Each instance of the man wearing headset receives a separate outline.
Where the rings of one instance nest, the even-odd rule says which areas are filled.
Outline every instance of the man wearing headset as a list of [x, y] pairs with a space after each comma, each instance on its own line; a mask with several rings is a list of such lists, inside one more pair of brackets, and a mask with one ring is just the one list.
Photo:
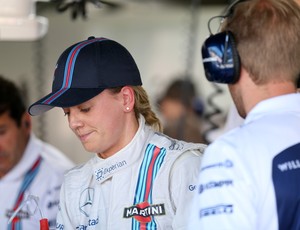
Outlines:
[[216, 229], [229, 230], [237, 229], [250, 230], [259, 230], [274, 229], [287, 230], [300, 229], [300, 110], [300, 94], [297, 94], [297, 83], [300, 65], [300, 8], [294, 0], [247, 0], [233, 3], [223, 18], [222, 32], [210, 36], [203, 45], [202, 52], [204, 68], [209, 81], [228, 84], [231, 95], [241, 117], [245, 118], [243, 125], [227, 133], [218, 139], [206, 149], [202, 163], [199, 179], [198, 190], [191, 215], [191, 229], [212, 230]]

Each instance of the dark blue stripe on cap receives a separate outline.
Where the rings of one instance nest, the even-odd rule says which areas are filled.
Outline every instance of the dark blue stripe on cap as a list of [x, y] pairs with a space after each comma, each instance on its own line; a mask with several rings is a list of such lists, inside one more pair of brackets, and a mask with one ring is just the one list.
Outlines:
[[48, 98], [41, 103], [45, 104], [49, 104], [51, 103], [62, 95], [71, 87], [73, 79], [73, 74], [76, 60], [82, 48], [86, 46], [95, 42], [106, 40], [108, 40], [104, 38], [95, 38], [97, 39], [89, 40], [85, 41], [73, 47], [73, 48], [69, 54], [65, 65], [64, 73], [64, 77], [62, 87], [56, 92]]

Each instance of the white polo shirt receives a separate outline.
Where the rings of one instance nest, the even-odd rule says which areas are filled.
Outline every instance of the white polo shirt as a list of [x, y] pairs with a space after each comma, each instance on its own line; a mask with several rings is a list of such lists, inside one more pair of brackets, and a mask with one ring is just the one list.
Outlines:
[[261, 102], [252, 109], [245, 120], [244, 124], [224, 135], [211, 144], [205, 151], [202, 163], [196, 197], [190, 220], [190, 229], [209, 230], [219, 229], [224, 230], [292, 230], [300, 229], [300, 100], [300, 94], [290, 94], [273, 98]]
[[[6, 229], [7, 223], [13, 212], [13, 208], [20, 191], [20, 188], [26, 174], [40, 156], [41, 156], [41, 162], [38, 170], [32, 176], [34, 179], [24, 194], [24, 201], [30, 195], [38, 197], [38, 203], [42, 213], [43, 217], [48, 218], [51, 227], [55, 227], [58, 208], [60, 188], [63, 180], [64, 172], [75, 165], [61, 152], [52, 146], [38, 139], [32, 134], [23, 156], [20, 162], [6, 175], [0, 179], [0, 224], [1, 228]], [[21, 219], [22, 230], [39, 229], [39, 221], [41, 217], [39, 210], [37, 209], [34, 215], [30, 215], [32, 210], [34, 210], [36, 206], [35, 201], [30, 201], [22, 210], [18, 215]], [[27, 207], [30, 211], [28, 212]]]

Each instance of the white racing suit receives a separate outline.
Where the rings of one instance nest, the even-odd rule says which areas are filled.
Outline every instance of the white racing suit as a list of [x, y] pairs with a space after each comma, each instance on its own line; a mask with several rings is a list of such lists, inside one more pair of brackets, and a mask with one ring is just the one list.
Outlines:
[[261, 102], [254, 107], [247, 116], [243, 125], [222, 136], [207, 148], [204, 154], [193, 212], [191, 213], [190, 230], [266, 230], [300, 230], [300, 93], [275, 97]]
[[109, 230], [132, 229], [185, 229], [190, 209], [190, 203], [194, 193], [200, 167], [201, 158], [205, 145], [188, 143], [172, 139], [160, 133], [155, 133], [149, 126], [145, 125], [145, 119], [141, 117], [138, 131], [132, 141], [125, 147], [114, 155], [104, 160], [96, 156], [83, 165], [71, 170], [66, 174], [64, 183], [62, 187], [60, 201], [60, 209], [57, 219], [57, 229], [62, 230], [76, 229], [80, 230], [101, 229]]

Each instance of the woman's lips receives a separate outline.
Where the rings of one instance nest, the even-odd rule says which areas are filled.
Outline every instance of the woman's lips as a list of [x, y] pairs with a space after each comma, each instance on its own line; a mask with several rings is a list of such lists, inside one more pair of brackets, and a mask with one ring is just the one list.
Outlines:
[[78, 135], [79, 138], [81, 142], [83, 142], [87, 141], [87, 140], [91, 134], [93, 132], [89, 132], [85, 134], [82, 134]]

